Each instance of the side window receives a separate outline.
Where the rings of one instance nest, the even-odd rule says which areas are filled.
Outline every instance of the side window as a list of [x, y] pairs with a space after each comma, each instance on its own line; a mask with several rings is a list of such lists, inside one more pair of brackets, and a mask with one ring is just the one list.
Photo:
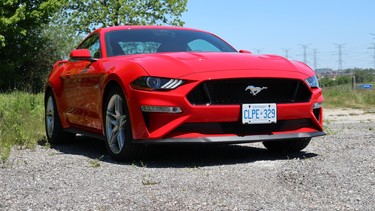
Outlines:
[[89, 49], [90, 52], [92, 57], [95, 58], [101, 58], [101, 51], [99, 37], [98, 35], [94, 35], [90, 37], [83, 43], [77, 48], [80, 49]]
[[192, 41], [187, 44], [191, 51], [195, 51], [212, 52], [219, 52], [222, 51], [215, 46], [209, 42], [205, 40], [199, 39], [197, 39]]

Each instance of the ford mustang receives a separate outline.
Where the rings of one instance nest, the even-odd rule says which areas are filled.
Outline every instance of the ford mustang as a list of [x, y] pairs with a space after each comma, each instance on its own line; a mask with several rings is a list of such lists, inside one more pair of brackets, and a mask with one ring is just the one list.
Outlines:
[[45, 122], [47, 138], [52, 145], [72, 140], [77, 133], [105, 140], [107, 150], [113, 159], [121, 161], [131, 160], [139, 157], [145, 145], [164, 143], [223, 143], [227, 144], [261, 142], [269, 151], [290, 153], [301, 151], [310, 143], [311, 138], [324, 135], [322, 124], [322, 110], [323, 96], [314, 71], [305, 64], [297, 61], [290, 61], [282, 57], [273, 55], [255, 55], [248, 51], [242, 50], [238, 51], [220, 38], [208, 32], [188, 28], [165, 26], [119, 26], [98, 29], [90, 34], [78, 47], [71, 52], [69, 60], [56, 61], [49, 76], [45, 91]]

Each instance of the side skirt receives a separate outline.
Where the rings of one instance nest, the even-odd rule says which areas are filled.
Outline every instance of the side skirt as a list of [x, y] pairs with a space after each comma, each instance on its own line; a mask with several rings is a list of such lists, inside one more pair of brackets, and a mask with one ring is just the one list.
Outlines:
[[73, 128], [67, 128], [69, 129], [64, 129], [64, 131], [77, 134], [81, 134], [81, 135], [97, 139], [101, 140], [105, 140], [105, 137], [102, 135], [100, 135], [98, 134], [85, 131]]

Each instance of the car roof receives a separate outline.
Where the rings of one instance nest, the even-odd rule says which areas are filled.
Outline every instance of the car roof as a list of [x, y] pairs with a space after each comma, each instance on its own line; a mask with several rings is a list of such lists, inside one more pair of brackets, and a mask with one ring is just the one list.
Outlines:
[[195, 31], [199, 31], [208, 33], [208, 32], [201, 30], [194, 29], [190, 28], [175, 26], [146, 26], [134, 25], [130, 26], [124, 25], [126, 26], [113, 26], [104, 28], [100, 28], [94, 31], [93, 33], [96, 32], [101, 33], [105, 33], [110, 31], [123, 30], [142, 29], [153, 29], [170, 30], [184, 30]]

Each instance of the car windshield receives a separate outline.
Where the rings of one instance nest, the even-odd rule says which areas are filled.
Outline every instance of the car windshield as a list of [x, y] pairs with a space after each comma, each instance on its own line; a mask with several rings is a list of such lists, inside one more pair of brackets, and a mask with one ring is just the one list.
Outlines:
[[133, 29], [131, 30], [119, 30], [107, 32], [105, 36], [107, 55], [108, 57], [113, 56], [133, 54], [140, 54], [164, 52], [237, 52], [234, 48], [221, 39], [211, 34], [199, 31], [183, 30], [145, 29]]

